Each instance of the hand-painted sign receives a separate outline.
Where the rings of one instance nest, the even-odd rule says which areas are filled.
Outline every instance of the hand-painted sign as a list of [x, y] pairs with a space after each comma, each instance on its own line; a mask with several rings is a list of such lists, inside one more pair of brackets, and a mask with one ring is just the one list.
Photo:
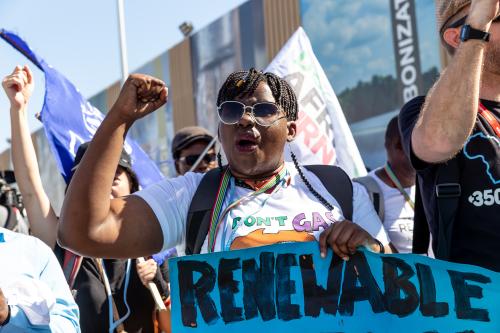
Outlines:
[[500, 332], [500, 274], [476, 266], [456, 264], [411, 254], [381, 255], [362, 250], [353, 255], [349, 261], [344, 261], [330, 252], [325, 259], [320, 257], [317, 242], [302, 243], [287, 243], [249, 249], [175, 258], [169, 261], [170, 268], [172, 307], [172, 328], [174, 332], [265, 332], [494, 332]]

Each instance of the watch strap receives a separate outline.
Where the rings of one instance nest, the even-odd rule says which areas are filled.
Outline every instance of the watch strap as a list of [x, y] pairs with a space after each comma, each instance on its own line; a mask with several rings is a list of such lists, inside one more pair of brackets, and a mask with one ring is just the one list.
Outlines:
[[490, 38], [490, 34], [491, 33], [480, 30], [473, 28], [468, 24], [467, 24], [463, 26], [462, 27], [460, 35], [460, 38], [463, 42], [471, 39], [475, 39], [482, 40], [488, 42]]

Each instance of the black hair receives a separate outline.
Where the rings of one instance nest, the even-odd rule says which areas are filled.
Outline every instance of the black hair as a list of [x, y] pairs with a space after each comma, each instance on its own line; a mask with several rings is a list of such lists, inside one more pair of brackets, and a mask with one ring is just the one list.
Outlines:
[[230, 74], [218, 92], [217, 103], [218, 107], [224, 101], [232, 100], [236, 97], [242, 97], [252, 95], [261, 82], [265, 82], [269, 87], [275, 100], [277, 105], [281, 106], [285, 112], [288, 121], [293, 121], [297, 120], [298, 114], [298, 105], [296, 96], [293, 90], [285, 80], [272, 73], [264, 73], [253, 68], [247, 71], [237, 71]]
[[[140, 184], [139, 183], [137, 174], [131, 169], [122, 167], [123, 166], [117, 166], [123, 169], [126, 173], [129, 179], [130, 183], [130, 194], [139, 191]], [[73, 170], [70, 178], [66, 185], [64, 193], [66, 194], [70, 183], [76, 170]]]
[[140, 185], [139, 183], [137, 174], [131, 169], [127, 168], [123, 168], [129, 177], [130, 183], [130, 192], [131, 194], [135, 192], [139, 191], [139, 187]]
[[389, 122], [386, 129], [385, 136], [385, 143], [386, 145], [392, 142], [401, 140], [400, 139], [400, 133], [399, 129], [398, 116], [394, 116]]

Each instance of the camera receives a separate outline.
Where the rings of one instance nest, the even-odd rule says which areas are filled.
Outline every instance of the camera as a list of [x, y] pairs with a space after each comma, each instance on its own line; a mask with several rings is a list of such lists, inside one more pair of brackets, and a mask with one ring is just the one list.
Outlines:
[[25, 234], [29, 234], [29, 224], [24, 213], [24, 207], [22, 197], [17, 188], [10, 186], [12, 184], [16, 182], [13, 170], [7, 170], [5, 171], [0, 171], [0, 227], [2, 227], [17, 232]]
[[6, 170], [4, 171], [0, 171], [0, 205], [11, 207], [15, 207], [22, 211], [24, 207], [23, 206], [22, 196], [16, 188], [9, 186], [16, 182], [14, 172], [11, 170]]

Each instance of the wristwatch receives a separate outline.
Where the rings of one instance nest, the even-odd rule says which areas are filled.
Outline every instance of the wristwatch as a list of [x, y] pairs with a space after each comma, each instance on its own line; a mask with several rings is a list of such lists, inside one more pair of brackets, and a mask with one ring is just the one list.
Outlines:
[[488, 42], [490, 38], [490, 34], [491, 33], [472, 28], [469, 24], [467, 24], [462, 26], [460, 35], [460, 39], [463, 43], [464, 42], [471, 39], [475, 39], [482, 40]]

